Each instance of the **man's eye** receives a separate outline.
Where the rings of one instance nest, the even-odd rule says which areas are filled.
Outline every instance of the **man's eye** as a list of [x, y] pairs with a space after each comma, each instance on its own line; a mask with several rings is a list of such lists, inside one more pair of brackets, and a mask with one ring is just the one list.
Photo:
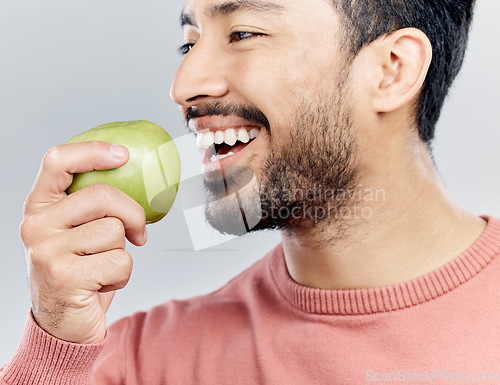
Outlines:
[[234, 43], [243, 40], [259, 36], [263, 36], [263, 34], [261, 33], [244, 32], [238, 31], [236, 31], [231, 33], [228, 37], [229, 37], [229, 41], [230, 43]]
[[[231, 33], [228, 37], [229, 39], [229, 43], [233, 43], [238, 42], [243, 40], [260, 36], [261, 36], [265, 35], [261, 33], [247, 32], [236, 31]], [[178, 50], [181, 55], [185, 55], [192, 49], [195, 44], [193, 43], [186, 43], [179, 47]]]
[[178, 52], [182, 55], [186, 55], [192, 48], [194, 45], [194, 43], [187, 43], [185, 44], [184, 44], [178, 48]]

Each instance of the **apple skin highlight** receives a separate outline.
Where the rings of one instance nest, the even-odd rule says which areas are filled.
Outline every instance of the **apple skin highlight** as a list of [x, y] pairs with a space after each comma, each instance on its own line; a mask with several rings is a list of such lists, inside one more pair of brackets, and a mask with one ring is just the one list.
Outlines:
[[144, 208], [148, 224], [158, 222], [168, 213], [174, 202], [179, 187], [181, 172], [181, 164], [179, 155], [174, 142], [168, 133], [162, 128], [154, 123], [143, 120], [116, 122], [104, 124], [84, 132], [70, 139], [67, 143], [73, 143], [91, 141], [104, 141], [120, 144], [128, 149], [130, 157], [127, 163], [119, 168], [108, 170], [98, 170], [74, 175], [72, 184], [67, 190], [68, 194], [97, 183], [106, 183], [124, 192], [137, 202]]

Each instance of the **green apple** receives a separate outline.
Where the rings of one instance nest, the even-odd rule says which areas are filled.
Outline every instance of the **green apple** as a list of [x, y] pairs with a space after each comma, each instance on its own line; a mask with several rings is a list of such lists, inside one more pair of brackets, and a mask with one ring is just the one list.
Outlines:
[[151, 122], [142, 120], [134, 121], [109, 123], [93, 128], [78, 135], [69, 140], [68, 143], [92, 141], [103, 141], [116, 143], [126, 147], [131, 155], [126, 164], [118, 168], [110, 170], [98, 170], [74, 175], [73, 182], [67, 190], [68, 194], [96, 183], [106, 183], [124, 192], [140, 204], [145, 210], [147, 223], [155, 223], [164, 217], [172, 207], [179, 187], [181, 170], [180, 158], [174, 142], [165, 130]]

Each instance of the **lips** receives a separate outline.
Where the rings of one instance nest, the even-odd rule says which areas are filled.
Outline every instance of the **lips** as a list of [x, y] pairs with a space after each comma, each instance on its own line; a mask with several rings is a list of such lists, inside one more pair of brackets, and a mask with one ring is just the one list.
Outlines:
[[214, 132], [219, 131], [224, 131], [231, 128], [235, 129], [243, 127], [251, 127], [260, 128], [260, 125], [242, 118], [229, 116], [220, 116], [212, 115], [210, 116], [205, 116], [203, 117], [190, 119], [188, 125], [191, 131], [195, 133], [207, 132], [210, 131]]

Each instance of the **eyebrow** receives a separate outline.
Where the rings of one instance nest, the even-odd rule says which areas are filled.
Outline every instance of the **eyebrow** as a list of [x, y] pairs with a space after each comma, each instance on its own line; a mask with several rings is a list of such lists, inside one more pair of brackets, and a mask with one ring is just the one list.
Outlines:
[[[215, 18], [223, 16], [227, 16], [236, 12], [243, 12], [266, 13], [281, 14], [283, 11], [283, 7], [278, 4], [262, 0], [232, 0], [211, 6], [208, 10], [207, 14], [212, 18]], [[180, 17], [180, 21], [181, 27], [188, 25], [197, 27], [193, 17], [189, 12], [183, 11]]]
[[196, 27], [196, 23], [194, 21], [193, 17], [188, 13], [184, 11], [181, 14], [180, 19], [180, 23], [181, 27], [183, 27], [187, 25], [194, 26]]

